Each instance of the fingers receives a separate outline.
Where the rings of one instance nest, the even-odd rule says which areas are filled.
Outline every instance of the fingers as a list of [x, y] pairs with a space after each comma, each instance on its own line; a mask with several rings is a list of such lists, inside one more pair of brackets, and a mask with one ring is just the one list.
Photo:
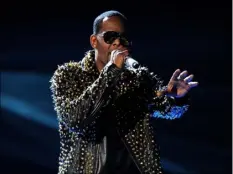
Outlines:
[[120, 55], [127, 56], [129, 54], [128, 50], [122, 50], [124, 51], [118, 50], [114, 50], [111, 52], [115, 55]]
[[186, 70], [182, 72], [181, 72], [179, 76], [178, 77], [179, 80], [183, 80], [188, 74], [187, 70]]
[[113, 50], [111, 53], [111, 61], [119, 68], [121, 68], [124, 63], [126, 56], [130, 55], [129, 54], [128, 50], [122, 50], [124, 51], [118, 50]]
[[194, 76], [192, 73], [191, 75], [190, 75], [185, 78], [184, 79], [184, 80], [186, 83], [191, 82]]
[[198, 86], [198, 82], [189, 82], [188, 84], [190, 88], [192, 88]]
[[192, 82], [192, 81], [194, 77], [194, 75], [192, 74], [188, 76], [187, 77], [188, 73], [186, 70], [184, 71], [180, 74], [178, 78], [179, 80], [183, 80], [187, 85], [188, 83], [188, 87], [191, 88], [198, 86], [198, 82]]
[[124, 58], [129, 55], [129, 51], [127, 50], [123, 50], [125, 51], [121, 51], [120, 54], [121, 54], [125, 57]]
[[111, 53], [111, 58], [113, 61], [116, 57], [120, 57], [124, 59], [129, 53], [128, 50], [122, 50], [124, 51], [117, 50], [113, 50]]
[[192, 87], [196, 87], [198, 84], [198, 82], [192, 82], [192, 81], [194, 77], [194, 75], [192, 74], [188, 75], [188, 71], [186, 70], [185, 70], [181, 72], [180, 68], [179, 70], [178, 68], [173, 74], [170, 80], [173, 81], [178, 81], [176, 80], [181, 81], [182, 81], [186, 83], [187, 85], [188, 83], [188, 86], [192, 88]]
[[173, 74], [171, 78], [172, 81], [175, 81], [178, 77], [180, 74], [180, 69], [177, 69]]

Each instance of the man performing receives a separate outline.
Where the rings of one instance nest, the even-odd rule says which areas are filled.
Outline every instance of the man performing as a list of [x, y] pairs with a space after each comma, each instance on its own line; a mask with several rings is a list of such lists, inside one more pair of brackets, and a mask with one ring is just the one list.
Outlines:
[[90, 37], [90, 43], [93, 49], [89, 51], [85, 54], [83, 59], [77, 62], [74, 61], [65, 63], [57, 68], [51, 79], [51, 88], [53, 100], [58, 117], [60, 138], [61, 144], [59, 160], [59, 174], [140, 174], [162, 174], [159, 152], [154, 135], [154, 130], [151, 123], [152, 119], [156, 118], [175, 119], [180, 117], [188, 110], [189, 102], [189, 98], [187, 94], [190, 89], [197, 86], [199, 82], [192, 82], [193, 75], [188, 75], [187, 71], [181, 71], [178, 69], [174, 72], [168, 84], [164, 85], [162, 81], [145, 67], [141, 66], [134, 66], [133, 61], [130, 57], [130, 49], [131, 43], [127, 36], [127, 19], [120, 12], [112, 10], [102, 13], [94, 20], [93, 27], [93, 33]]

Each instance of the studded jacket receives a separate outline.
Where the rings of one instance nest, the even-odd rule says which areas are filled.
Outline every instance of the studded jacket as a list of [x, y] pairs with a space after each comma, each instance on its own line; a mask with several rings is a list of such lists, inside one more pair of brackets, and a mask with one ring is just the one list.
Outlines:
[[173, 98], [165, 96], [156, 97], [156, 91], [163, 89], [163, 82], [145, 67], [140, 67], [136, 69], [129, 68], [119, 69], [113, 64], [109, 62], [100, 73], [95, 66], [94, 51], [92, 50], [87, 52], [83, 59], [77, 62], [73, 61], [65, 63], [58, 67], [55, 71], [51, 79], [51, 88], [55, 111], [57, 112], [58, 118], [60, 138], [59, 174], [76, 174], [80, 173], [87, 174], [98, 174], [106, 160], [106, 137], [99, 132], [100, 121], [105, 109], [110, 107], [116, 121], [116, 128], [118, 133], [136, 165], [141, 173], [149, 174], [156, 173], [162, 173], [158, 148], [155, 139], [151, 120], [155, 117], [159, 118], [172, 119], [181, 117], [187, 110], [189, 105], [185, 102], [178, 101]]

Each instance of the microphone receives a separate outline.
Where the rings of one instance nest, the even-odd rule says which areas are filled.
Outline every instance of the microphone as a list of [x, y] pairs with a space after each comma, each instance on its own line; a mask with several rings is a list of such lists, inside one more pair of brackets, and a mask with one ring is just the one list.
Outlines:
[[139, 64], [136, 60], [131, 57], [127, 56], [125, 60], [125, 64], [127, 68], [128, 67], [135, 68], [135, 69], [139, 68]]

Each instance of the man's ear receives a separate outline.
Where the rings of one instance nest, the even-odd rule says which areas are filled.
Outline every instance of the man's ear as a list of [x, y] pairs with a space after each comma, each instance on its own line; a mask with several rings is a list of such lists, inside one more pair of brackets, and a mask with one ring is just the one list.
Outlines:
[[92, 34], [90, 37], [90, 43], [93, 49], [94, 47], [94, 50], [97, 46], [97, 39], [96, 35]]

